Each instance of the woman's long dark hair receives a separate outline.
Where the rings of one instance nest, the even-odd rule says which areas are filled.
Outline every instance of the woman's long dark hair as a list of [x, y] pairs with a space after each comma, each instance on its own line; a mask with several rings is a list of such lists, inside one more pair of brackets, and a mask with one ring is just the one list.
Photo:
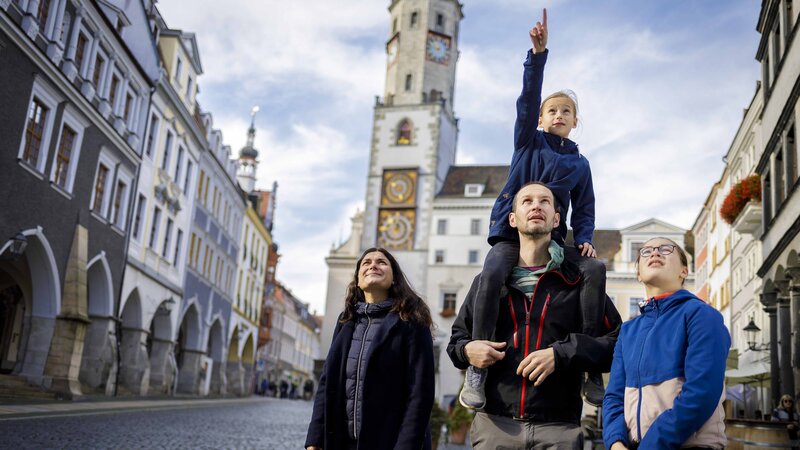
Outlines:
[[366, 255], [376, 251], [382, 253], [390, 263], [393, 275], [393, 282], [389, 289], [388, 297], [394, 301], [392, 311], [397, 313], [401, 320], [415, 322], [429, 327], [433, 325], [430, 310], [426, 303], [414, 290], [408, 282], [396, 259], [386, 249], [375, 247], [363, 252], [356, 265], [353, 278], [347, 288], [347, 294], [345, 300], [345, 308], [340, 320], [342, 323], [352, 320], [356, 313], [356, 304], [360, 301], [365, 301], [364, 291], [358, 286], [358, 273], [363, 260]]

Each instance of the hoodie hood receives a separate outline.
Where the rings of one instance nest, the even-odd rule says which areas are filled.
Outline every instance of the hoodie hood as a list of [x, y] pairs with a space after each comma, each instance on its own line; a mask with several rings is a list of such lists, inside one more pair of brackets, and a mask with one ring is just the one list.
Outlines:
[[690, 292], [684, 289], [681, 289], [665, 297], [654, 297], [647, 299], [639, 305], [640, 311], [643, 314], [653, 311], [665, 311], [683, 303], [694, 299], [702, 302], [703, 301]]

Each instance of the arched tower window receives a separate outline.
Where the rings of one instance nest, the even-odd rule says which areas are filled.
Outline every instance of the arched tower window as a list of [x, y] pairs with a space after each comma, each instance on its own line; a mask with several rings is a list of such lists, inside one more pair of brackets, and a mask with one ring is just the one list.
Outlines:
[[410, 145], [412, 138], [412, 131], [413, 127], [409, 119], [403, 119], [400, 123], [398, 127], [397, 139], [396, 144], [399, 145]]
[[411, 14], [411, 18], [410, 27], [412, 28], [416, 28], [418, 23], [419, 15], [416, 11]]
[[413, 78], [411, 74], [407, 74], [406, 76], [405, 83], [405, 91], [409, 92], [410, 91], [412, 90], [412, 86]]

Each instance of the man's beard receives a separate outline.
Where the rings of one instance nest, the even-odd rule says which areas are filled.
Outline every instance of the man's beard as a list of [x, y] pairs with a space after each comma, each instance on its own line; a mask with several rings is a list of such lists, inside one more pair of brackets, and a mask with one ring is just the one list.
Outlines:
[[523, 229], [519, 229], [520, 234], [526, 237], [534, 239], [544, 236], [552, 234], [553, 227], [551, 223], [546, 223], [540, 226], [526, 227]]

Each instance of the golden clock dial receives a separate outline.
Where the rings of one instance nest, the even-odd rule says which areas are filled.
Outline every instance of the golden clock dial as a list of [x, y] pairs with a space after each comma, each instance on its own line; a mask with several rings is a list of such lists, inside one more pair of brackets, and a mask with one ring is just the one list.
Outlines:
[[382, 210], [380, 213], [380, 224], [378, 228], [379, 236], [379, 245], [392, 249], [411, 249], [413, 246], [413, 237], [415, 214], [414, 210]]
[[397, 173], [392, 175], [385, 181], [384, 191], [385, 197], [392, 203], [413, 203], [412, 195], [414, 195], [414, 181], [408, 173]]

